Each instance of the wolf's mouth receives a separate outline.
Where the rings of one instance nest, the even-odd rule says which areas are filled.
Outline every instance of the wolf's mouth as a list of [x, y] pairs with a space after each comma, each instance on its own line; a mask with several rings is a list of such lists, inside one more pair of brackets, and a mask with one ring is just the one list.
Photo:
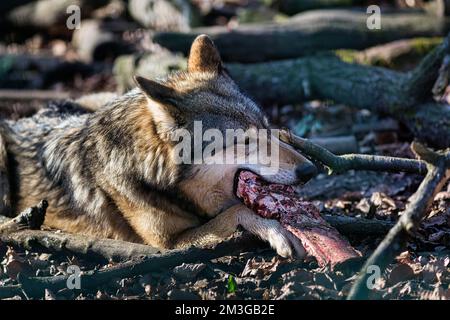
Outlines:
[[237, 196], [237, 192], [242, 179], [241, 178], [241, 174], [250, 173], [258, 177], [259, 180], [266, 182], [264, 183], [269, 183], [262, 177], [256, 173], [251, 170], [245, 169], [238, 169], [235, 174], [234, 178], [233, 189], [233, 194]]
[[268, 189], [287, 194], [291, 194], [295, 193], [293, 186], [285, 184], [275, 183], [269, 181], [262, 176], [248, 169], [239, 169], [236, 173], [234, 178], [233, 193], [238, 198], [242, 200], [242, 192], [244, 188], [248, 188], [249, 185], [253, 185], [258, 186], [259, 189], [262, 186], [267, 186]]

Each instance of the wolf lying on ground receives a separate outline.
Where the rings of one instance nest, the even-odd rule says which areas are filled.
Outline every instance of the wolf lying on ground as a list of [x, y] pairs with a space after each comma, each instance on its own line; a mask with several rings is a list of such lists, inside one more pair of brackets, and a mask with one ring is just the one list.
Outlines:
[[[241, 93], [224, 68], [218, 52], [211, 40], [205, 35], [196, 38], [191, 47], [187, 71], [174, 74], [159, 82], [137, 77], [136, 81], [139, 87], [91, 112], [95, 107], [73, 102], [50, 106], [32, 117], [18, 120], [0, 122], [0, 209], [2, 214], [15, 214], [45, 198], [49, 204], [44, 225], [72, 233], [126, 240], [164, 248], [181, 248], [193, 245], [204, 246], [226, 239], [240, 226], [267, 241], [281, 256], [304, 255], [304, 250], [300, 242], [275, 221], [259, 217], [239, 201], [235, 194], [235, 179], [241, 169], [246, 168], [256, 173], [268, 164], [248, 166], [240, 164], [180, 164], [175, 161], [175, 143], [169, 136], [176, 128], [183, 128], [192, 133], [194, 121], [201, 121], [204, 130], [214, 128], [224, 133], [227, 129], [269, 129], [268, 120], [253, 101]], [[259, 174], [267, 181], [292, 185], [303, 184], [316, 173], [313, 164], [288, 145], [271, 135], [270, 140], [279, 147], [279, 171], [270, 175]], [[225, 144], [223, 152], [230, 148], [248, 148], [249, 141]]]

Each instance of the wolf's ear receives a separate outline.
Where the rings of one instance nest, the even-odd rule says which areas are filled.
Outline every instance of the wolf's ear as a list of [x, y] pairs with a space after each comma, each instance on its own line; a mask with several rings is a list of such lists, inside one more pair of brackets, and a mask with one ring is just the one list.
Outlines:
[[155, 81], [138, 76], [135, 76], [134, 79], [139, 88], [150, 98], [158, 102], [165, 103], [173, 103], [177, 99], [178, 95], [176, 91], [172, 88], [164, 85]]
[[192, 44], [190, 51], [188, 62], [188, 72], [215, 72], [219, 73], [222, 68], [222, 61], [219, 53], [212, 40], [206, 35], [199, 35]]
[[179, 107], [178, 101], [179, 97], [177, 92], [172, 88], [160, 83], [139, 76], [135, 76], [134, 79], [136, 83], [146, 96], [151, 100], [157, 103], [149, 103], [149, 110], [153, 115], [156, 125], [157, 130], [162, 133], [167, 132], [181, 122], [183, 118], [182, 108]]

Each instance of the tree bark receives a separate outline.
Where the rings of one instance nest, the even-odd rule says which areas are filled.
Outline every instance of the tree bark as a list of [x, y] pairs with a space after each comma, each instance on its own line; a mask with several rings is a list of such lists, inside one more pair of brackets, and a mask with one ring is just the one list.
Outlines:
[[210, 35], [219, 49], [224, 61], [249, 62], [258, 62], [272, 60], [287, 59], [311, 54], [318, 51], [344, 48], [351, 49], [360, 49], [400, 39], [424, 36], [444, 36], [449, 29], [450, 19], [443, 17], [437, 17], [431, 18], [425, 14], [415, 13], [383, 13], [382, 20], [382, 28], [378, 30], [370, 30], [367, 26], [367, 14], [363, 12], [344, 10], [316, 10], [297, 15], [282, 23], [242, 25], [230, 31], [227, 27], [210, 27], [194, 29], [190, 32], [183, 33], [173, 32], [164, 32], [156, 33], [153, 38], [155, 42], [170, 50], [187, 54], [194, 38], [198, 35], [204, 33]]

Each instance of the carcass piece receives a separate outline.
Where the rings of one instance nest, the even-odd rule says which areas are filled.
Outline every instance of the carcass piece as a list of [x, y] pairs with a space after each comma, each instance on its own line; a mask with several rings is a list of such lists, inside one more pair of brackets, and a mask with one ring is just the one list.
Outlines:
[[327, 223], [313, 204], [302, 200], [297, 196], [293, 187], [285, 185], [268, 183], [264, 181], [255, 174], [248, 171], [241, 171], [238, 179], [237, 192], [237, 196], [242, 199], [245, 205], [262, 217], [277, 220], [288, 230], [300, 240], [308, 253], [316, 258], [320, 266], [328, 265], [333, 266], [346, 260], [351, 258], [360, 257], [360, 255], [336, 229]]

